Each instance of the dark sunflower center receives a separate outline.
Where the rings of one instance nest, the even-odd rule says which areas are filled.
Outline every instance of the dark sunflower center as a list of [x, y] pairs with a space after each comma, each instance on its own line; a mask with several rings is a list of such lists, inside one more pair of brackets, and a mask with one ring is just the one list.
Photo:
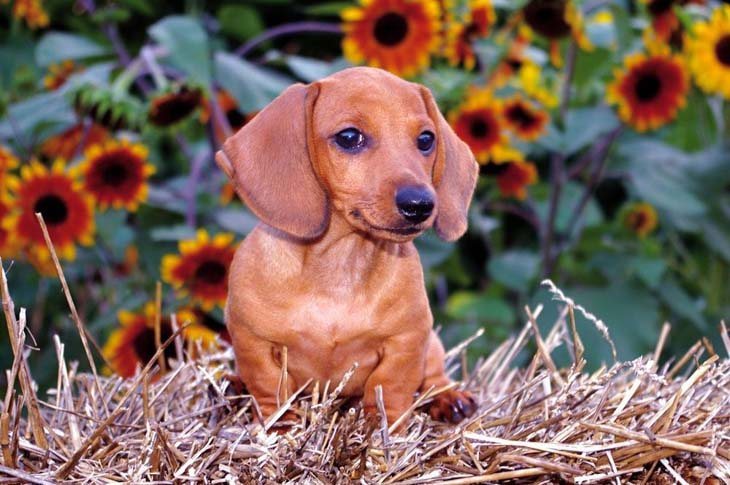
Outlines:
[[102, 170], [101, 177], [105, 185], [115, 186], [119, 186], [125, 182], [128, 176], [128, 172], [126, 168], [123, 164], [119, 163], [110, 163]]
[[652, 16], [657, 16], [670, 10], [675, 2], [675, 0], [654, 0], [649, 3], [647, 7], [649, 11]]
[[715, 46], [715, 55], [719, 62], [728, 67], [730, 67], [730, 34], [724, 36], [719, 40]]
[[642, 211], [638, 211], [632, 214], [630, 223], [631, 227], [635, 230], [639, 230], [646, 226], [648, 221], [647, 214]]
[[521, 59], [515, 58], [509, 58], [505, 60], [505, 63], [509, 66], [511, 70], [516, 72], [517, 71], [522, 67], [523, 62]]
[[148, 116], [151, 122], [159, 126], [168, 126], [177, 123], [192, 113], [198, 106], [201, 100], [201, 91], [198, 89], [191, 89], [186, 87], [182, 87], [179, 92], [167, 94], [154, 99], [150, 110]]
[[406, 37], [409, 29], [407, 19], [401, 14], [393, 12], [389, 12], [382, 16], [376, 21], [373, 32], [375, 38], [379, 44], [389, 47], [395, 46], [401, 43]]
[[512, 121], [521, 126], [530, 126], [534, 122], [534, 118], [532, 114], [521, 105], [516, 105], [511, 108], [508, 112], [508, 116]]
[[480, 119], [475, 119], [470, 122], [469, 128], [470, 134], [475, 138], [486, 138], [490, 130], [489, 131], [489, 126], [484, 120]]
[[650, 101], [657, 97], [661, 89], [661, 80], [657, 75], [650, 73], [651, 74], [646, 74], [640, 77], [636, 84], [635, 89], [636, 96], [642, 101]]
[[472, 39], [475, 37], [477, 37], [480, 32], [480, 26], [473, 22], [466, 26], [463, 32], [463, 36], [467, 41]]
[[[154, 356], [156, 352], [155, 332], [153, 328], [145, 328], [145, 330], [139, 333], [132, 342], [132, 346], [134, 351], [142, 365], [146, 365]], [[164, 319], [161, 323], [160, 332], [161, 336], [160, 341], [164, 342], [172, 336], [169, 319]], [[174, 346], [170, 345], [163, 352], [167, 360], [168, 359], [175, 357], [175, 353]]]
[[34, 206], [34, 211], [42, 214], [46, 223], [52, 225], [56, 225], [64, 223], [68, 217], [68, 208], [65, 201], [60, 197], [54, 194], [50, 194], [42, 197], [37, 200]]
[[510, 164], [508, 163], [488, 163], [484, 164], [480, 164], [480, 174], [488, 176], [493, 176], [497, 177], [503, 175], [507, 170]]
[[566, 0], [532, 0], [525, 6], [523, 11], [526, 23], [535, 31], [548, 38], [555, 39], [564, 37], [569, 34], [571, 29], [569, 24], [565, 20], [565, 16]]
[[241, 127], [245, 124], [246, 118], [244, 114], [240, 111], [236, 109], [232, 109], [226, 112], [226, 117], [231, 127], [235, 128], [237, 127]]
[[226, 275], [226, 268], [222, 263], [215, 261], [205, 261], [195, 270], [195, 279], [204, 283], [212, 285], [218, 284], [222, 282]]
[[194, 311], [195, 315], [200, 323], [206, 327], [214, 331], [219, 332], [223, 331], [226, 327], [224, 322], [215, 317], [211, 314], [204, 311], [202, 309], [196, 308]]

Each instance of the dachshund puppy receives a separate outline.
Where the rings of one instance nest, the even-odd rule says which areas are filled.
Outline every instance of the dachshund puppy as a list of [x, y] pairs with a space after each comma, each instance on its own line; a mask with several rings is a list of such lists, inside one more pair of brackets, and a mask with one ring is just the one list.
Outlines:
[[[376, 414], [375, 386], [382, 385], [387, 420], [391, 424], [413, 404], [415, 392], [450, 384], [444, 369], [444, 348], [435, 333], [419, 257], [412, 240], [431, 227], [447, 242], [459, 238], [467, 228], [467, 213], [479, 168], [467, 144], [459, 140], [440, 113], [429, 90], [376, 68], [349, 68], [309, 85], [292, 85], [232, 137], [215, 156], [218, 164], [231, 178], [240, 197], [261, 221], [239, 246], [230, 269], [229, 292], [225, 316], [235, 353], [238, 374], [267, 417], [283, 400], [309, 381], [337, 384], [355, 362], [359, 365], [344, 389], [343, 396], [362, 397], [365, 412]], [[457, 422], [474, 413], [476, 404], [468, 393], [451, 389], [436, 398], [429, 412], [434, 419]], [[282, 383], [282, 367], [286, 361], [288, 379]]]

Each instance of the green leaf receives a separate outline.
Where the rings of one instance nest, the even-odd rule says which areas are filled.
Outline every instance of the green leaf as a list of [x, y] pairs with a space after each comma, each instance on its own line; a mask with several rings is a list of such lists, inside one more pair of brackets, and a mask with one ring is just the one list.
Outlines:
[[221, 31], [225, 34], [230, 36], [240, 41], [247, 40], [262, 32], [265, 26], [257, 10], [252, 7], [245, 5], [233, 5], [229, 4], [221, 7], [217, 13], [217, 18], [220, 24]]
[[37, 135], [39, 131], [48, 130], [54, 130], [71, 125], [76, 121], [76, 117], [65, 97], [59, 91], [40, 94], [9, 106], [6, 116], [0, 122], [0, 138], [19, 140], [28, 137]]
[[242, 235], [245, 235], [249, 233], [258, 225], [259, 221], [251, 212], [245, 209], [220, 209], [215, 212], [214, 216], [216, 223], [226, 230]]
[[676, 216], [685, 218], [701, 216], [707, 211], [699, 188], [693, 187], [689, 172], [686, 156], [668, 146], [656, 141], [639, 141], [622, 146], [620, 153], [630, 160], [629, 170], [631, 183], [639, 196], [656, 207], [670, 212]]
[[696, 90], [692, 90], [685, 106], [679, 113], [675, 122], [671, 124], [663, 139], [672, 145], [682, 150], [690, 152], [700, 150], [715, 143], [718, 133], [715, 118], [709, 105], [707, 97]]
[[663, 283], [659, 289], [659, 295], [662, 301], [677, 315], [689, 321], [699, 330], [707, 333], [708, 325], [702, 314], [701, 308], [682, 287], [678, 285], [675, 280], [671, 279]]
[[727, 228], [730, 224], [726, 219], [720, 221], [710, 220], [701, 221], [700, 230], [704, 237], [705, 243], [727, 261], [730, 262], [730, 229]]
[[612, 65], [612, 54], [611, 50], [598, 48], [590, 52], [580, 50], [576, 58], [574, 74], [574, 82], [576, 86], [583, 87], [591, 83], [595, 83], [610, 72]]
[[185, 214], [187, 210], [187, 206], [183, 198], [173, 191], [165, 187], [151, 185], [149, 188], [147, 204], [153, 207], [164, 209], [171, 212], [181, 214]]
[[307, 15], [318, 16], [339, 16], [343, 9], [354, 5], [354, 2], [338, 1], [334, 1], [305, 7], [304, 11]]
[[335, 72], [336, 68], [333, 67], [331, 63], [316, 59], [297, 56], [286, 56], [284, 59], [286, 64], [296, 76], [306, 82], [312, 82], [325, 77]]
[[658, 287], [666, 271], [667, 267], [666, 263], [662, 259], [639, 256], [631, 259], [631, 266], [637, 277], [650, 288], [654, 289]]
[[583, 148], [594, 143], [598, 137], [616, 128], [619, 124], [617, 117], [611, 109], [603, 105], [593, 107], [569, 109], [566, 115], [565, 127], [562, 131], [554, 125], [550, 125], [548, 133], [536, 143], [549, 150], [569, 156], [577, 152]]
[[594, 46], [599, 48], [608, 49], [615, 45], [617, 36], [616, 28], [614, 23], [592, 22], [588, 22], [586, 25], [586, 32], [589, 39]]
[[[616, 346], [619, 361], [632, 359], [650, 352], [655, 345], [661, 323], [657, 299], [647, 290], [640, 285], [625, 281], [616, 281], [607, 286], [590, 286], [571, 288], [562, 288], [565, 294], [605, 323]], [[585, 347], [585, 358], [593, 370], [603, 363], [612, 363], [611, 349], [593, 323], [575, 311], [577, 329]], [[532, 308], [539, 303], [545, 304], [545, 308], [538, 321], [543, 335], [555, 323], [562, 305], [552, 301], [546, 290], [542, 287], [531, 303]]]
[[35, 50], [35, 55], [36, 61], [40, 66], [45, 67], [68, 59], [73, 60], [77, 60], [105, 55], [110, 53], [110, 49], [82, 36], [61, 32], [47, 32], [39, 41]]
[[464, 291], [460, 291], [453, 294], [448, 300], [446, 306], [446, 314], [452, 318], [457, 319], [475, 320], [490, 324], [505, 325], [512, 325], [516, 318], [512, 307], [506, 303], [503, 299], [476, 293]]
[[[563, 187], [561, 197], [558, 205], [555, 223], [556, 229], [560, 232], [566, 232], [572, 219], [575, 208], [579, 203], [585, 189], [581, 184], [574, 182], [568, 182]], [[603, 215], [595, 200], [592, 196], [587, 203], [582, 215], [581, 224], [584, 227], [590, 227], [600, 224], [603, 220]], [[546, 220], [549, 214], [549, 199], [536, 201], [535, 208], [537, 213], [542, 222]]]
[[167, 241], [179, 241], [189, 239], [194, 239], [196, 235], [196, 232], [194, 228], [188, 225], [182, 224], [178, 225], [161, 227], [156, 227], [150, 231], [150, 239], [156, 242]]
[[185, 16], [170, 16], [164, 18], [153, 25], [148, 30], [149, 35], [157, 42], [168, 50], [168, 56], [173, 65], [187, 73], [193, 81], [204, 86], [209, 86], [211, 82], [210, 47], [207, 34], [196, 19]]
[[440, 239], [433, 231], [429, 231], [415, 240], [415, 244], [420, 256], [422, 266], [427, 270], [445, 261], [453, 252], [455, 248], [455, 244], [446, 242]]
[[223, 52], [217, 52], [215, 56], [215, 71], [216, 79], [236, 100], [240, 109], [244, 112], [253, 112], [263, 108], [284, 90], [287, 86], [291, 84], [291, 80], [273, 71], [258, 66], [243, 60], [234, 55]]
[[111, 210], [103, 213], [98, 213], [95, 219], [98, 236], [104, 242], [107, 247], [111, 248], [114, 253], [118, 255], [123, 254], [125, 250], [134, 240], [134, 233], [130, 227], [125, 223], [127, 215], [124, 211]]
[[530, 284], [536, 276], [539, 267], [540, 259], [536, 253], [523, 250], [513, 250], [497, 254], [488, 262], [488, 269], [490, 274], [493, 279], [516, 291], [526, 292]]
[[564, 149], [566, 154], [572, 154], [586, 146], [593, 144], [599, 136], [616, 128], [619, 124], [617, 117], [611, 109], [606, 106], [598, 106], [596, 107], [571, 109], [567, 112], [566, 119], [566, 126], [564, 136]]
[[149, 17], [153, 15], [154, 11], [150, 3], [144, 0], [120, 0], [121, 3], [127, 6], [131, 9], [141, 14]]

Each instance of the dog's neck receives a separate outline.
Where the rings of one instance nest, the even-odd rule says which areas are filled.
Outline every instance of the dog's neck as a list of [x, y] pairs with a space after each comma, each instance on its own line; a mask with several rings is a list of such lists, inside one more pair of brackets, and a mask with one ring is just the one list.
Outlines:
[[341, 214], [334, 212], [331, 217], [328, 228], [321, 238], [302, 245], [302, 270], [307, 273], [325, 275], [336, 279], [340, 276], [349, 276], [356, 279], [368, 276], [373, 270], [378, 269], [382, 270], [383, 264], [392, 259], [410, 256], [416, 251], [412, 242], [395, 242], [375, 238], [352, 227]]

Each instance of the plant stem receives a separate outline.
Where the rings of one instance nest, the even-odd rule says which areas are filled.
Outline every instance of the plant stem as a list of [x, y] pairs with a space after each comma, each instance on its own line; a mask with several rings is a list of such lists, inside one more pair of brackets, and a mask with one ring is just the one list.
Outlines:
[[540, 223], [538, 218], [534, 212], [530, 207], [526, 207], [499, 202], [494, 202], [488, 206], [487, 210], [491, 212], [500, 212], [512, 214], [524, 220], [532, 226], [535, 231], [539, 234], [540, 230]]
[[259, 45], [265, 42], [280, 36], [285, 35], [305, 33], [326, 33], [341, 34], [342, 30], [339, 25], [325, 22], [307, 21], [283, 24], [265, 31], [259, 35], [251, 39], [237, 48], [233, 53], [240, 57], [245, 57]]
[[569, 226], [565, 235], [569, 238], [571, 237], [596, 187], [602, 178], [604, 173], [608, 158], [608, 154], [613, 143], [623, 131], [623, 125], [619, 125], [607, 134], [596, 146], [595, 150], [591, 150], [596, 155], [591, 157], [591, 163], [598, 161], [598, 164], [592, 172], [584, 191], [578, 203], [575, 207], [572, 213]]
[[[555, 152], [551, 160], [551, 193], [548, 216], [541, 234], [542, 250], [542, 272], [545, 277], [549, 276], [553, 269], [554, 258], [553, 253], [553, 246], [555, 235], [555, 226], [562, 188], [566, 180], [565, 171], [565, 153]], [[564, 126], [570, 97], [571, 88], [578, 48], [575, 42], [570, 43], [564, 81], [561, 94], [561, 101], [556, 122], [562, 130]]]

